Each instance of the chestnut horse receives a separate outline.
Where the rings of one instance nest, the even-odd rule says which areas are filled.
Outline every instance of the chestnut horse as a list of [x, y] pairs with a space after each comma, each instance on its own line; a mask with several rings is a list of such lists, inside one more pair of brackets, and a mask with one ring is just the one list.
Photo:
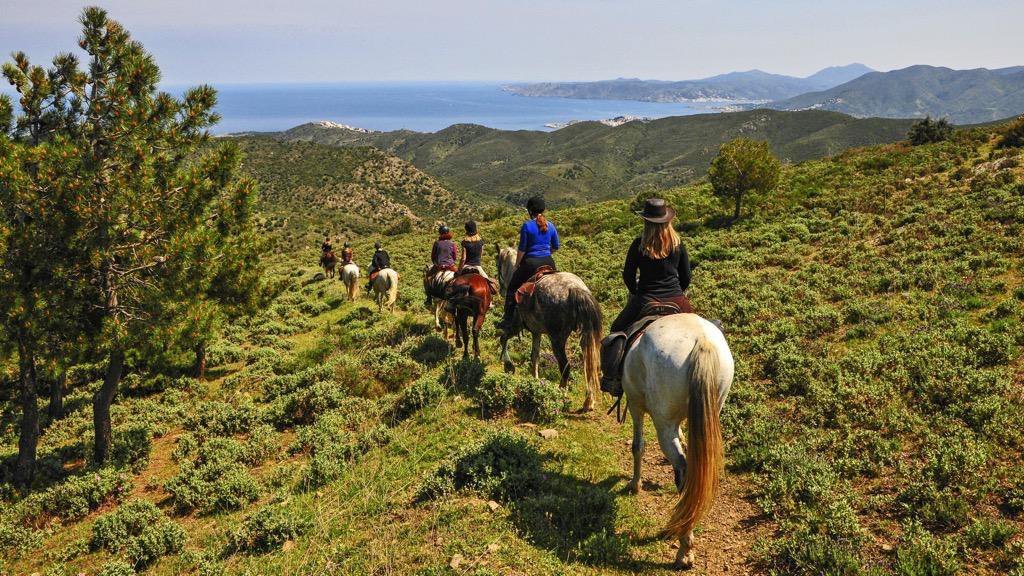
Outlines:
[[484, 323], [485, 317], [491, 306], [491, 283], [479, 273], [472, 272], [458, 275], [448, 284], [445, 290], [445, 299], [449, 311], [453, 313], [455, 326], [455, 343], [456, 349], [460, 344], [460, 338], [464, 349], [464, 357], [469, 357], [469, 339], [470, 335], [469, 318], [473, 318], [472, 333], [474, 356], [478, 359], [480, 355], [479, 342], [479, 333]]
[[327, 278], [333, 278], [335, 275], [335, 270], [337, 262], [337, 258], [334, 252], [329, 250], [322, 253], [320, 260], [321, 265]]

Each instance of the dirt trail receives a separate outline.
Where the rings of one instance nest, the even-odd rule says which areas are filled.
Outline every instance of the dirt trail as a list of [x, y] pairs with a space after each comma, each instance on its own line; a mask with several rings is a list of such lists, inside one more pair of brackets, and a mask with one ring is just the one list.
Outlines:
[[[755, 565], [753, 548], [756, 541], [771, 534], [773, 530], [771, 522], [764, 516], [751, 495], [747, 477], [726, 472], [712, 509], [699, 526], [696, 535], [696, 559], [693, 574], [714, 576], [719, 575], [761, 575], [766, 573]], [[674, 491], [663, 489], [674, 485], [672, 469], [655, 441], [648, 438], [642, 472], [643, 491], [640, 496], [640, 506], [650, 518], [665, 520], [678, 498]], [[628, 441], [616, 446], [625, 475], [632, 472], [632, 456]]]

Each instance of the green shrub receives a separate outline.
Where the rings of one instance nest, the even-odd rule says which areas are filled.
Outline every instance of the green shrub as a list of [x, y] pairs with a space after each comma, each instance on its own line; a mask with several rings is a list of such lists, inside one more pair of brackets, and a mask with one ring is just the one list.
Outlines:
[[402, 386], [418, 377], [422, 370], [418, 363], [393, 348], [376, 348], [366, 352], [364, 357], [368, 359], [373, 376], [383, 387], [386, 392], [394, 392], [399, 390]]
[[435, 377], [426, 376], [420, 379], [405, 389], [395, 406], [395, 416], [399, 419], [404, 419], [425, 408], [436, 405], [443, 399], [447, 391], [442, 383]]
[[240, 509], [257, 499], [260, 493], [260, 486], [243, 465], [232, 459], [224, 458], [214, 461], [207, 461], [196, 464], [192, 462], [181, 463], [179, 473], [167, 481], [164, 486], [171, 496], [171, 501], [177, 510], [184, 513], [195, 511], [203, 514]]
[[1005, 129], [996, 146], [1000, 148], [1019, 147], [1024, 147], [1024, 116], [1020, 116]]
[[438, 471], [425, 482], [416, 497], [419, 502], [443, 497], [457, 490], [471, 490], [499, 500], [512, 500], [521, 495], [528, 495], [539, 486], [541, 479], [541, 458], [536, 448], [520, 433], [502, 430], [491, 434], [482, 440], [468, 443], [462, 447], [442, 464]]
[[1003, 547], [1018, 531], [1016, 525], [1008, 521], [997, 519], [982, 518], [975, 521], [963, 531], [962, 536], [966, 546], [977, 549], [995, 549]]
[[912, 522], [904, 525], [904, 532], [901, 543], [896, 552], [894, 567], [895, 573], [901, 576], [953, 576], [959, 572], [960, 566], [954, 546], [948, 541], [931, 535], [918, 524]]
[[947, 119], [943, 118], [933, 121], [929, 116], [914, 123], [908, 133], [907, 138], [914, 146], [940, 142], [948, 140], [953, 136], [954, 129]]
[[228, 436], [248, 431], [257, 420], [259, 411], [250, 403], [243, 403], [237, 406], [222, 401], [202, 401], [197, 404], [187, 413], [183, 424], [186, 429], [198, 435]]
[[113, 429], [113, 440], [111, 452], [111, 460], [116, 466], [128, 468], [137, 473], [145, 468], [149, 461], [153, 432], [151, 426], [145, 423], [135, 423]]
[[479, 385], [472, 393], [485, 417], [491, 417], [509, 412], [516, 404], [523, 381], [522, 377], [504, 373], [492, 373], [486, 375], [481, 381]]
[[42, 514], [52, 514], [71, 520], [82, 518], [109, 500], [119, 501], [132, 490], [132, 480], [130, 475], [120, 470], [112, 468], [104, 468], [69, 478], [65, 481], [39, 494], [32, 496], [26, 504], [27, 515], [34, 518]]
[[233, 551], [239, 551], [251, 553], [265, 553], [280, 548], [287, 541], [299, 537], [312, 527], [313, 523], [310, 517], [282, 504], [272, 504], [263, 507], [247, 517], [238, 528], [229, 535], [229, 548]]
[[124, 554], [136, 570], [146, 568], [164, 556], [182, 551], [185, 540], [185, 532], [183, 528], [168, 518], [151, 502], [144, 500], [134, 500], [121, 506], [116, 510], [97, 519], [92, 528], [92, 537], [90, 543], [93, 549], [104, 549], [113, 554]]
[[19, 523], [10, 521], [6, 519], [0, 519], [0, 553], [11, 551], [24, 552], [41, 544], [43, 540], [43, 534]]
[[97, 576], [135, 576], [136, 572], [130, 563], [123, 560], [114, 559], [105, 563]]
[[569, 407], [569, 398], [568, 391], [557, 384], [544, 380], [539, 380], [530, 378], [522, 382], [516, 402], [516, 409], [522, 417], [531, 421], [541, 423], [555, 422]]
[[486, 367], [481, 361], [471, 358], [466, 358], [449, 365], [448, 369], [443, 373], [442, 378], [447, 386], [459, 393], [471, 393], [479, 387], [486, 371]]

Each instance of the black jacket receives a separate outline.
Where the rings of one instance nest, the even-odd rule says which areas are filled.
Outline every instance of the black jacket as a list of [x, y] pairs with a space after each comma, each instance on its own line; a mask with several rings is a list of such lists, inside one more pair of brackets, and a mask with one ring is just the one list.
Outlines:
[[389, 254], [384, 249], [380, 249], [374, 252], [371, 264], [371, 270], [376, 271], [391, 267]]
[[624, 283], [631, 294], [647, 298], [659, 299], [680, 296], [684, 294], [691, 281], [691, 270], [688, 254], [682, 242], [667, 258], [653, 260], [640, 252], [640, 238], [636, 238], [629, 248], [622, 274]]

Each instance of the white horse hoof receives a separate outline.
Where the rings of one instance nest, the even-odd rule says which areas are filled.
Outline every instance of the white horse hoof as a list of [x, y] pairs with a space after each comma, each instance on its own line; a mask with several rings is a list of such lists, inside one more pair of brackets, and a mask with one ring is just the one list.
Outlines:
[[693, 566], [694, 560], [694, 556], [692, 552], [686, 553], [688, 554], [677, 556], [674, 564], [674, 568], [678, 570], [690, 570]]

